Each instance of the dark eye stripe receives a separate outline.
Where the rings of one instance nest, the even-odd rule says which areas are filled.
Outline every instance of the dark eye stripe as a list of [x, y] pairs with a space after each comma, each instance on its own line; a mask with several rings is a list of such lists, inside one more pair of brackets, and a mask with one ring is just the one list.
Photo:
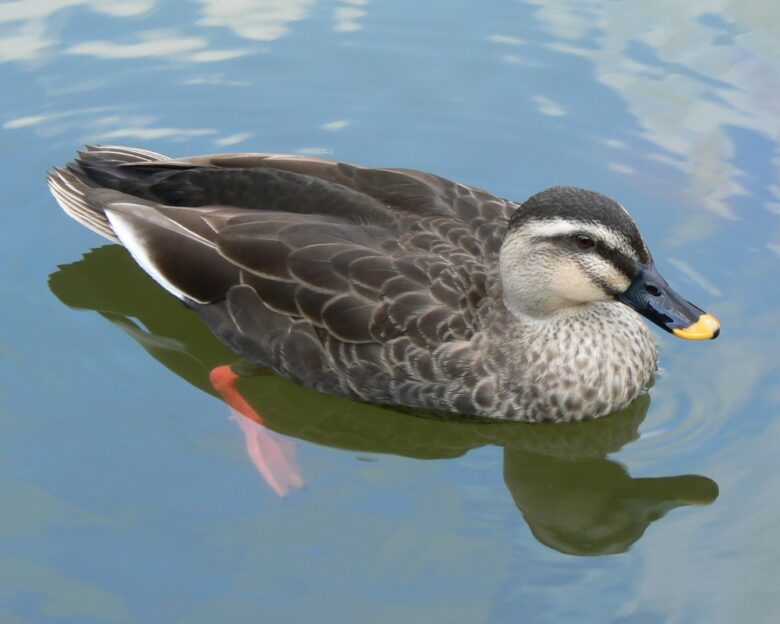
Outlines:
[[635, 223], [623, 207], [612, 199], [602, 194], [584, 189], [569, 187], [552, 187], [529, 198], [514, 212], [507, 228], [511, 231], [527, 227], [529, 223], [537, 222], [542, 223], [564, 220], [573, 223], [584, 223], [589, 222], [621, 234], [635, 253], [641, 263], [648, 263], [651, 259]]
[[[606, 260], [629, 279], [633, 279], [637, 272], [636, 265], [636, 260], [627, 256], [618, 250], [605, 246], [602, 241], [597, 241], [595, 245], [590, 252], [596, 253]], [[560, 244], [571, 244], [573, 239], [571, 234], [560, 234], [546, 237], [544, 236], [533, 237], [532, 242], [554, 242]]]
[[601, 244], [597, 244], [595, 250], [597, 253], [609, 262], [629, 279], [633, 279], [636, 274], [636, 261], [628, 257], [622, 253], [612, 248], [608, 248]]

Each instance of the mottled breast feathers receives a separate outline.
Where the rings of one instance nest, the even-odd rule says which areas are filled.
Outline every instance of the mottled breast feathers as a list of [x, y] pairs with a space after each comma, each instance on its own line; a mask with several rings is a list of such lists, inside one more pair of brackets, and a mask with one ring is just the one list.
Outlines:
[[[579, 255], [569, 239], [586, 225], [591, 236], [622, 242], [628, 229], [627, 254], [642, 241], [626, 213], [615, 201], [585, 190], [554, 188], [533, 197], [526, 207], [428, 173], [403, 169], [374, 169], [320, 158], [266, 154], [229, 154], [173, 159], [135, 148], [105, 146], [88, 148], [73, 162], [49, 174], [50, 188], [65, 211], [85, 226], [126, 247], [140, 266], [165, 288], [196, 311], [218, 337], [242, 357], [307, 386], [368, 401], [515, 420], [573, 420], [602, 415], [625, 405], [644, 388], [655, 366], [655, 351], [646, 327], [634, 312], [598, 287], [602, 274], [616, 275], [604, 253], [589, 259]], [[615, 363], [622, 381], [614, 390], [602, 382]], [[633, 359], [625, 362], [624, 332], [631, 330]], [[578, 358], [583, 341], [591, 345], [592, 356]], [[563, 310], [544, 308], [549, 303], [573, 304]], [[571, 367], [583, 360], [582, 371]]]

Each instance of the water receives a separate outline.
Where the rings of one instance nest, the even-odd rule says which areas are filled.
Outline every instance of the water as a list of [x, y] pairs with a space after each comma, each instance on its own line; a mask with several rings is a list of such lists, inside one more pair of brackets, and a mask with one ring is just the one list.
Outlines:
[[[780, 569], [780, 351], [778, 338], [780, 247], [780, 51], [777, 2], [702, 2], [687, 6], [666, 2], [427, 2], [364, 0], [202, 0], [186, 3], [143, 0], [0, 2], [0, 207], [3, 217], [0, 329], [0, 622], [471, 622], [775, 622], [780, 614], [777, 574]], [[690, 343], [659, 334], [663, 370], [650, 394], [622, 415], [586, 425], [542, 427], [441, 422], [318, 395], [269, 375], [242, 386], [276, 431], [293, 441], [306, 487], [281, 500], [263, 482], [245, 453], [243, 435], [207, 384], [208, 369], [233, 358], [192, 315], [151, 283], [121, 252], [64, 217], [44, 187], [43, 173], [87, 142], [126, 143], [176, 155], [240, 149], [321, 154], [360, 163], [426, 169], [518, 200], [555, 183], [598, 189], [619, 199], [635, 216], [665, 276], [680, 292], [720, 318], [724, 333], [715, 343]]]

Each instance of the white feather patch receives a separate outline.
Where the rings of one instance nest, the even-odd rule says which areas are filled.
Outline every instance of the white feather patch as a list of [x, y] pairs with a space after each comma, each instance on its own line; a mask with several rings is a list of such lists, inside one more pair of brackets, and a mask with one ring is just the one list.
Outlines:
[[111, 206], [106, 206], [105, 211], [113, 229], [123, 246], [128, 250], [135, 261], [161, 286], [167, 291], [183, 301], [191, 298], [168, 280], [154, 263], [143, 238], [131, 218], [121, 212], [112, 210]]

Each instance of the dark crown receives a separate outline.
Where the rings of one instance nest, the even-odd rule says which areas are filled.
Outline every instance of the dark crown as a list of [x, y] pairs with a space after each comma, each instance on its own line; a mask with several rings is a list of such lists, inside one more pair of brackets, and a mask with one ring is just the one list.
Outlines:
[[532, 196], [519, 207], [509, 220], [508, 232], [515, 230], [532, 221], [542, 221], [561, 219], [598, 224], [618, 232], [625, 237], [642, 262], [648, 262], [650, 257], [636, 224], [627, 212], [614, 200], [607, 196], [597, 192], [579, 188], [559, 186], [547, 189]]

